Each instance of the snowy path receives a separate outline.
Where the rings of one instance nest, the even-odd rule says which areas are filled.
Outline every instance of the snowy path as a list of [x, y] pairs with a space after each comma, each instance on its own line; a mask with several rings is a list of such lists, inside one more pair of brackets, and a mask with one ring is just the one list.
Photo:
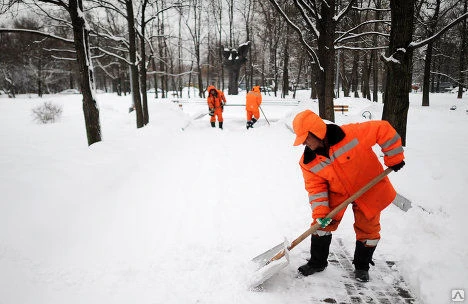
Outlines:
[[[317, 103], [310, 102], [296, 106], [263, 106], [271, 127], [262, 118], [253, 130], [246, 130], [243, 107], [230, 107], [225, 110], [225, 130], [211, 129], [208, 116], [196, 121], [184, 132], [180, 129], [203, 105], [183, 105], [183, 112], [172, 102], [151, 102], [151, 124], [136, 130], [134, 114], [128, 114], [128, 100], [108, 95], [100, 97], [104, 141], [88, 148], [85, 141], [82, 110], [79, 97], [46, 97], [65, 106], [62, 122], [43, 126], [31, 122], [29, 109], [45, 100], [34, 99], [0, 100], [1, 125], [0, 190], [0, 303], [24, 304], [95, 303], [259, 303], [310, 303], [318, 291], [311, 278], [296, 279], [297, 269], [308, 257], [308, 239], [291, 251], [291, 265], [269, 281], [264, 292], [252, 292], [247, 288], [249, 276], [255, 269], [249, 259], [277, 244], [287, 237], [290, 241], [307, 229], [310, 222], [310, 212], [300, 170], [297, 164], [303, 149], [292, 147], [293, 135], [285, 126], [292, 114], [306, 107], [315, 108]], [[408, 165], [403, 172], [390, 176], [399, 191], [426, 209], [414, 208], [404, 215], [393, 206], [382, 214], [382, 240], [376, 255], [378, 261], [397, 261], [398, 268], [422, 303], [439, 304], [441, 299], [449, 301], [450, 289], [468, 287], [467, 246], [461, 242], [466, 207], [461, 204], [463, 186], [468, 182], [465, 163], [459, 159], [467, 138], [459, 126], [467, 121], [464, 107], [459, 105], [460, 112], [447, 112], [443, 106], [427, 109], [413, 108], [409, 134], [415, 144], [407, 148]], [[349, 115], [337, 115], [337, 123], [364, 120], [360, 113], [366, 109], [376, 115], [382, 106], [360, 100], [352, 104]], [[348, 212], [334, 238], [343, 240], [343, 246], [351, 253], [354, 249], [353, 218]], [[315, 278], [323, 282], [339, 278], [339, 272], [331, 268]], [[434, 141], [455, 147], [443, 152], [434, 148]], [[448, 154], [443, 168], [431, 158]], [[423, 139], [427, 128], [431, 131], [430, 141]], [[444, 127], [431, 123], [437, 116]], [[326, 296], [327, 291], [320, 289], [319, 296]], [[448, 129], [456, 138], [445, 136]]]

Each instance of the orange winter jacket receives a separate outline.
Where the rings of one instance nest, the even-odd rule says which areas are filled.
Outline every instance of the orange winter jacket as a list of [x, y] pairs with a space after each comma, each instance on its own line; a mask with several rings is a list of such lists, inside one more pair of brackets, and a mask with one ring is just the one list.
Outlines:
[[[210, 85], [207, 89], [208, 95], [207, 99], [208, 107], [211, 109], [217, 110], [218, 109], [223, 109], [221, 108], [223, 104], [224, 102], [225, 104], [225, 97], [223, 92], [219, 90], [217, 90], [214, 86]], [[217, 93], [217, 96], [214, 96], [210, 94], [211, 89], [215, 89]]]
[[248, 92], [246, 98], [246, 110], [249, 111], [254, 111], [258, 109], [262, 102], [262, 96], [260, 92], [260, 87], [258, 86], [254, 86], [252, 90], [253, 91]]
[[[336, 125], [327, 125], [326, 137], [330, 146], [328, 157], [318, 154], [307, 147], [302, 155], [300, 163], [312, 210], [316, 207], [323, 205], [328, 206], [333, 209], [352, 195], [383, 171], [383, 167], [372, 148], [376, 143], [380, 146], [384, 156], [384, 162], [386, 166], [393, 166], [404, 160], [401, 138], [393, 127], [386, 121], [369, 121], [369, 122], [349, 124], [340, 127]], [[396, 193], [387, 176], [355, 201], [367, 218], [372, 218], [389, 205], [396, 198]], [[333, 218], [340, 221], [345, 211], [343, 210]]]

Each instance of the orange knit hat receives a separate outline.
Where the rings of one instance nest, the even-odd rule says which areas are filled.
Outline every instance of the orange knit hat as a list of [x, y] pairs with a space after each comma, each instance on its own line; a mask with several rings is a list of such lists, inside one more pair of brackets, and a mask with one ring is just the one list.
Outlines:
[[293, 121], [293, 125], [294, 133], [296, 134], [296, 138], [294, 142], [294, 146], [303, 144], [307, 137], [309, 132], [313, 133], [316, 137], [322, 140], [325, 138], [326, 132], [326, 125], [324, 121], [316, 114], [310, 110], [306, 110], [301, 112], [296, 115]]

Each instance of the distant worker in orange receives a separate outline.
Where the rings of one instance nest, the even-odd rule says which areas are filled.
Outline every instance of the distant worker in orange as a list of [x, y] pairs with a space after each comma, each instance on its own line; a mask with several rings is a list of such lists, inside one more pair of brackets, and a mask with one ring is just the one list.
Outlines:
[[260, 87], [258, 86], [253, 86], [252, 90], [246, 94], [246, 114], [247, 120], [246, 127], [247, 129], [252, 128], [253, 128], [253, 125], [257, 122], [260, 117], [260, 115], [259, 108], [262, 102], [262, 96], [260, 92]]
[[[299, 164], [302, 170], [305, 186], [312, 211], [313, 224], [319, 223], [321, 227], [311, 236], [310, 258], [306, 265], [301, 266], [298, 270], [302, 275], [307, 276], [324, 270], [328, 264], [329, 248], [333, 233], [338, 227], [345, 212], [345, 208], [332, 218], [326, 218], [330, 211], [340, 204], [378, 175], [383, 172], [382, 166], [372, 147], [378, 143], [384, 156], [382, 161], [396, 172], [405, 165], [401, 138], [394, 128], [386, 121], [372, 121], [342, 125], [327, 124], [316, 114], [310, 110], [305, 110], [296, 115], [293, 121], [293, 128], [296, 135], [294, 145], [305, 145], [305, 149]], [[356, 241], [353, 264], [355, 265], [355, 279], [362, 282], [369, 282], [369, 264], [373, 265], [372, 257], [380, 238], [380, 213], [396, 198], [396, 192], [389, 179], [385, 177], [360, 197], [352, 203]]]
[[221, 90], [217, 90], [214, 85], [210, 85], [207, 89], [208, 93], [207, 101], [209, 109], [210, 121], [212, 127], [215, 127], [216, 118], [218, 120], [220, 129], [223, 129], [223, 114], [222, 116], [224, 106], [226, 102], [226, 99], [223, 92]]

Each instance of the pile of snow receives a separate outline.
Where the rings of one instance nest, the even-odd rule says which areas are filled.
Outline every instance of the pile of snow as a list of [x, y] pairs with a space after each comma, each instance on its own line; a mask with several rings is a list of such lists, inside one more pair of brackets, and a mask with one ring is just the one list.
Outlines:
[[[255, 268], [250, 259], [287, 238], [291, 241], [309, 227], [310, 211], [298, 162], [304, 148], [292, 146], [294, 137], [289, 128], [295, 113], [307, 108], [318, 111], [317, 103], [308, 99], [309, 92], [301, 92], [298, 101], [284, 104], [270, 96], [265, 96], [264, 114], [253, 130], [245, 130], [245, 109], [241, 106], [225, 107], [224, 130], [210, 128], [208, 116], [191, 121], [196, 114], [207, 110], [203, 103], [179, 104], [163, 99], [150, 99], [150, 125], [137, 130], [134, 113], [129, 114], [130, 96], [98, 95], [103, 141], [87, 147], [80, 95], [0, 98], [0, 155], [0, 303], [290, 303], [308, 303], [310, 293], [327, 293], [313, 286], [314, 276], [296, 279], [296, 268], [308, 259], [309, 239], [303, 242], [290, 253], [291, 264], [265, 284], [263, 293], [249, 290], [248, 283]], [[468, 99], [457, 100], [453, 94], [431, 95], [431, 107], [421, 107], [421, 94], [412, 96], [407, 128], [406, 167], [389, 176], [399, 193], [413, 201], [413, 208], [406, 213], [391, 205], [382, 214], [382, 238], [375, 255], [376, 260], [395, 260], [400, 271], [422, 303], [450, 303], [452, 289], [466, 289], [468, 285], [468, 247], [464, 233], [467, 229], [466, 187], [468, 183], [468, 163], [464, 160], [468, 146]], [[337, 103], [351, 105], [348, 114], [336, 113], [336, 122], [340, 124], [381, 118], [382, 104], [354, 98], [341, 98]], [[33, 121], [30, 110], [47, 100], [63, 107], [63, 115], [58, 123], [42, 125]], [[349, 210], [334, 237], [343, 239], [348, 250], [354, 251], [353, 213]], [[246, 92], [238, 96], [227, 96], [229, 104], [243, 104]], [[332, 268], [317, 275], [334, 280], [338, 278]]]

